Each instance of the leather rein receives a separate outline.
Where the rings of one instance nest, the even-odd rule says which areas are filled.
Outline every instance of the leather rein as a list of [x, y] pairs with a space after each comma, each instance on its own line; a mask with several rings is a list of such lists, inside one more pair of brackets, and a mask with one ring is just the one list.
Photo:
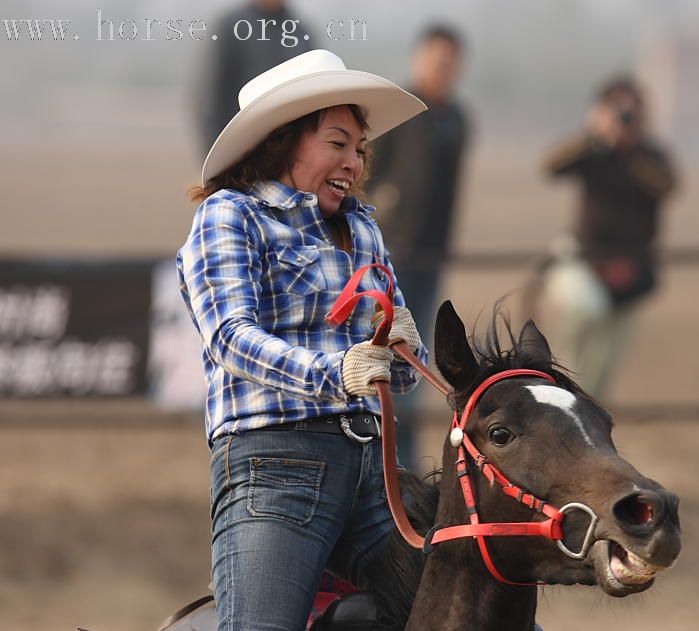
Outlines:
[[[561, 551], [571, 558], [584, 559], [594, 539], [594, 532], [599, 517], [586, 505], [574, 501], [558, 509], [514, 484], [486, 459], [467, 435], [466, 430], [469, 419], [479, 400], [490, 386], [503, 380], [519, 377], [534, 377], [557, 383], [552, 376], [544, 372], [527, 369], [514, 369], [499, 372], [483, 381], [470, 396], [461, 415], [455, 410], [449, 439], [452, 446], [457, 449], [456, 469], [470, 523], [445, 527], [436, 524], [424, 538], [414, 530], [407, 516], [400, 493], [397, 470], [394, 407], [388, 381], [375, 381], [381, 405], [382, 427], [382, 449], [384, 465], [384, 477], [389, 506], [396, 525], [403, 538], [413, 547], [430, 553], [438, 543], [470, 536], [477, 541], [484, 563], [495, 579], [508, 585], [530, 586], [543, 584], [536, 582], [519, 582], [508, 580], [496, 568], [489, 552], [485, 538], [495, 536], [539, 536], [554, 540]], [[381, 264], [375, 263], [360, 268], [353, 274], [325, 319], [335, 325], [344, 322], [360, 299], [366, 296], [376, 299], [384, 313], [384, 318], [375, 333], [372, 344], [386, 346], [393, 319], [393, 284], [391, 271]], [[481, 523], [476, 503], [474, 483], [468, 460], [469, 456], [477, 470], [493, 485], [498, 484], [504, 494], [547, 517], [544, 521], [528, 522], [493, 522]], [[584, 511], [589, 517], [590, 522], [580, 550], [576, 552], [569, 549], [563, 541], [562, 524], [567, 513], [574, 510]], [[410, 350], [404, 342], [396, 342], [390, 347], [446, 396], [451, 391]], [[389, 289], [384, 293], [375, 289], [356, 292], [364, 273], [371, 267], [380, 268], [389, 279]]]

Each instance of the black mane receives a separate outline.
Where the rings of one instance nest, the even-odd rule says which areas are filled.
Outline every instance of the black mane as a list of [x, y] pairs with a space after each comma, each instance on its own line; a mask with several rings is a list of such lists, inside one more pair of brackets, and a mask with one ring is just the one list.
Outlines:
[[[582, 393], [581, 389], [569, 375], [567, 370], [554, 359], [548, 363], [520, 348], [514, 335], [509, 317], [503, 310], [501, 305], [502, 298], [494, 307], [485, 338], [481, 340], [473, 335], [470, 340], [471, 347], [478, 360], [479, 367], [478, 372], [470, 386], [466, 390], [450, 393], [449, 400], [453, 409], [462, 410], [473, 391], [484, 381], [489, 377], [502, 371], [514, 369], [532, 369], [544, 372], [554, 377], [558, 385], [567, 390], [574, 393]], [[504, 348], [502, 341], [503, 335], [507, 340], [509, 348]]]

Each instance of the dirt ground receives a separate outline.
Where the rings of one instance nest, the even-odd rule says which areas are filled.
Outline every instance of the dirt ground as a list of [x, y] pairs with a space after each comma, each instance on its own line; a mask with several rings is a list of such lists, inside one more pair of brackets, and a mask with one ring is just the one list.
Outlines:
[[[2, 628], [19, 631], [88, 629], [92, 631], [154, 631], [165, 617], [187, 601], [205, 592], [209, 579], [208, 454], [200, 426], [192, 419], [155, 423], [149, 427], [132, 422], [149, 410], [139, 403], [118, 407], [101, 404], [69, 404], [63, 415], [78, 422], [42, 423], [33, 429], [27, 428], [26, 415], [43, 417], [42, 406], [15, 404], [0, 405], [0, 412], [20, 421], [0, 425], [0, 474], [3, 490], [0, 501], [0, 605]], [[616, 439], [620, 452], [646, 473], [680, 494], [685, 547], [676, 566], [660, 577], [651, 592], [619, 601], [590, 588], [547, 588], [541, 600], [539, 620], [547, 631], [599, 628], [610, 630], [675, 631], [694, 629], [699, 613], [696, 590], [699, 555], [699, 493], [694, 482], [699, 476], [699, 433], [696, 420], [621, 420], [617, 424]], [[421, 447], [425, 453], [436, 453], [442, 434], [440, 427], [432, 426], [423, 432]], [[82, 423], [93, 415], [105, 425]], [[121, 413], [122, 425], [114, 425]]]
[[[209, 575], [208, 458], [200, 419], [168, 418], [141, 402], [103, 403], [0, 402], [0, 629], [19, 631], [64, 631], [80, 627], [94, 631], [154, 631], [168, 614], [206, 591]], [[193, 208], [183, 197], [186, 187], [197, 180], [197, 163], [187, 134], [171, 132], [176, 122], [187, 118], [158, 101], [133, 120], [152, 122], [171, 112], [158, 135], [134, 124], [124, 127], [124, 142], [103, 135], [103, 122], [128, 109], [117, 101], [113, 111], [94, 109], [93, 136], [71, 140], [69, 150], [55, 131], [20, 128], [0, 160], [0, 177], [7, 219], [0, 234], [0, 248], [6, 256], [172, 256], [189, 229]], [[642, 471], [680, 494], [685, 547], [677, 564], [647, 593], [619, 601], [590, 588], [548, 588], [543, 594], [538, 618], [546, 630], [681, 631], [698, 628], [699, 493], [694, 482], [699, 476], [699, 430], [697, 380], [699, 361], [695, 330], [699, 315], [699, 266], [679, 265], [669, 270], [662, 289], [640, 314], [636, 335], [611, 395], [614, 402], [640, 414], [619, 420], [615, 436], [621, 451]], [[540, 251], [569, 220], [573, 189], [550, 186], [539, 174], [537, 162], [544, 146], [478, 152], [451, 249], [458, 252]], [[453, 265], [442, 279], [442, 296], [451, 298], [466, 322], [472, 322], [491, 302], [527, 281], [528, 269], [470, 271]], [[699, 166], [686, 164], [683, 194], [668, 216], [663, 233], [668, 247], [695, 247], [699, 223]], [[419, 453], [437, 455], [443, 429], [428, 429], [422, 437]], [[69, 107], [85, 126], [85, 107], [74, 111], [72, 94]], [[78, 190], [83, 200], [99, 199], [99, 205], [75, 202]], [[27, 206], [27, 191], [31, 191], [31, 212], [13, 212]], [[134, 104], [148, 103], [148, 99], [132, 98]]]

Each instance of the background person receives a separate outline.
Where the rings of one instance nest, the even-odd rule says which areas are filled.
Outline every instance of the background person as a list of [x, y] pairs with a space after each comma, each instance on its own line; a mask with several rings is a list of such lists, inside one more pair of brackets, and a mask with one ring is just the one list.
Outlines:
[[[216, 141], [203, 167], [203, 187], [194, 191], [200, 204], [187, 240], [177, 256], [182, 295], [204, 343], [204, 363], [208, 388], [206, 427], [212, 454], [212, 560], [219, 629], [246, 631], [276, 629], [303, 630], [324, 568], [358, 586], [366, 586], [365, 571], [395, 525], [385, 501], [381, 449], [376, 423], [380, 408], [372, 378], [384, 378], [398, 394], [412, 389], [420, 376], [387, 348], [371, 345], [374, 303], [361, 301], [346, 324], [334, 328], [324, 318], [355, 269], [376, 261], [390, 265], [379, 228], [355, 194], [361, 191], [367, 142], [423, 111], [425, 104], [381, 77], [345, 69], [341, 60], [328, 51], [312, 51], [269, 70], [247, 84], [241, 92], [242, 109]], [[402, 339], [425, 361], [427, 354], [398, 288], [394, 299], [398, 309], [389, 338]], [[388, 278], [374, 268], [363, 279], [359, 289], [388, 289]], [[368, 441], [361, 443], [348, 429]]]
[[[434, 25], [427, 28], [419, 38], [413, 54], [408, 88], [430, 107], [426, 113], [411, 120], [395, 132], [380, 139], [373, 145], [372, 178], [369, 189], [370, 199], [377, 207], [376, 217], [382, 229], [395, 266], [400, 276], [402, 290], [412, 308], [418, 329], [426, 341], [432, 339], [441, 269], [447, 257], [450, 232], [456, 209], [455, 201], [462, 161], [466, 156], [470, 141], [471, 129], [469, 118], [454, 98], [454, 91], [461, 76], [465, 62], [465, 44], [459, 34], [448, 26]], [[398, 434], [399, 452], [404, 463], [413, 462], [413, 425], [418, 419], [419, 391], [397, 403], [397, 414], [403, 424]]]
[[[208, 43], [209, 49], [202, 75], [202, 84], [196, 92], [197, 98], [195, 105], [196, 116], [201, 139], [202, 150], [207, 152], [231, 117], [240, 110], [237, 97], [240, 90], [248, 81], [266, 70], [311, 49], [310, 36], [302, 21], [290, 11], [285, 0], [252, 0], [242, 7], [231, 10], [224, 14], [210, 31], [217, 36], [217, 40]], [[265, 38], [261, 42], [262, 34], [261, 20], [266, 21]], [[299, 20], [299, 24], [292, 27], [292, 20]], [[246, 23], [250, 25], [251, 35], [247, 37], [249, 31]], [[289, 35], [284, 39], [285, 28]], [[236, 25], [241, 22], [238, 28], [236, 37]], [[304, 39], [304, 35], [309, 35], [309, 39]]]
[[641, 300], [656, 288], [657, 266], [655, 247], [663, 202], [675, 186], [675, 172], [667, 153], [650, 138], [647, 129], [647, 113], [644, 94], [634, 79], [623, 77], [611, 81], [603, 87], [587, 115], [586, 130], [558, 148], [546, 159], [545, 168], [549, 175], [573, 177], [579, 184], [581, 193], [574, 236], [558, 243], [559, 259], [547, 272], [546, 295], [554, 311], [556, 345], [564, 362], [578, 373], [579, 382], [592, 396], [603, 397], [611, 381], [614, 367], [625, 347], [634, 313]]

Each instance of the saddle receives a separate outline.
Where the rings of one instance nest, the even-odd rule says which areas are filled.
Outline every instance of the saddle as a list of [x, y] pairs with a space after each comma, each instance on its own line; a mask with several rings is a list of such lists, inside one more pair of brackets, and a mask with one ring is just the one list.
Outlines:
[[378, 619], [378, 610], [373, 596], [367, 592], [355, 592], [343, 596], [333, 601], [325, 611], [312, 625], [309, 631], [371, 631]]
[[[366, 592], [356, 591], [318, 592], [309, 622], [308, 631], [371, 631], [378, 619], [378, 610], [372, 595]], [[161, 625], [157, 631], [216, 631], [218, 622], [213, 595], [209, 594], [192, 602], [170, 616]], [[347, 589], [341, 586], [342, 591]]]

